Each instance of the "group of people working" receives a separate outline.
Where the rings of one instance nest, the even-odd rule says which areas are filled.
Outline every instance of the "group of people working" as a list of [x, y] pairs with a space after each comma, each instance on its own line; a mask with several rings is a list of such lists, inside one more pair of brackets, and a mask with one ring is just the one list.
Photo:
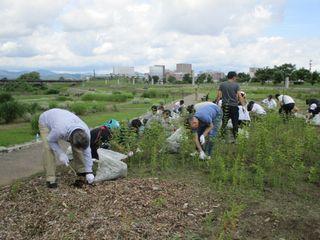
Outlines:
[[[43, 158], [44, 166], [46, 173], [46, 183], [49, 188], [57, 188], [56, 173], [56, 163], [55, 159], [58, 159], [60, 163], [71, 167], [76, 171], [79, 178], [77, 181], [82, 180], [92, 185], [94, 178], [92, 167], [93, 165], [93, 159], [99, 159], [97, 148], [110, 148], [108, 144], [111, 140], [113, 131], [120, 128], [120, 124], [117, 120], [113, 119], [106, 122], [99, 127], [90, 130], [88, 126], [77, 116], [73, 113], [63, 109], [54, 108], [42, 113], [39, 118], [39, 131], [44, 144]], [[139, 119], [133, 119], [129, 124], [129, 129], [138, 135], [142, 133], [145, 127], [150, 127], [154, 121], [162, 125], [170, 133], [174, 131], [173, 126], [169, 123], [173, 113], [179, 114], [184, 106], [184, 101], [182, 100], [175, 104], [172, 113], [169, 109], [164, 109], [163, 105], [151, 107], [151, 113], [145, 116], [142, 121]], [[72, 163], [60, 144], [61, 139], [62, 140], [70, 143], [73, 157]], [[120, 142], [123, 140], [120, 135]], [[132, 151], [128, 155], [132, 155]]]
[[[191, 127], [195, 132], [194, 141], [199, 153], [200, 159], [210, 158], [213, 147], [213, 140], [218, 134], [218, 130], [221, 126], [221, 135], [223, 138], [226, 134], [226, 130], [228, 125], [232, 128], [233, 138], [232, 142], [235, 142], [237, 137], [239, 128], [250, 123], [252, 117], [258, 118], [266, 115], [268, 111], [274, 111], [279, 105], [279, 113], [283, 115], [285, 120], [298, 111], [294, 100], [291, 96], [283, 94], [275, 94], [275, 96], [270, 95], [260, 103], [253, 101], [247, 101], [246, 93], [240, 90], [240, 85], [236, 82], [237, 76], [236, 72], [229, 72], [227, 76], [228, 80], [220, 84], [217, 94], [217, 97], [211, 102], [205, 102], [194, 105], [195, 113], [190, 120]], [[311, 119], [320, 113], [320, 102], [316, 99], [309, 99], [305, 101], [308, 106], [308, 112], [307, 119]]]
[[[221, 126], [221, 135], [225, 136], [228, 123], [231, 120], [233, 137], [234, 141], [236, 140], [239, 126], [246, 124], [251, 120], [250, 115], [261, 116], [266, 115], [267, 112], [264, 107], [270, 110], [276, 109], [279, 104], [279, 113], [289, 116], [296, 109], [295, 102], [291, 96], [276, 94], [275, 99], [270, 95], [259, 103], [252, 101], [247, 102], [246, 93], [240, 90], [240, 85], [236, 82], [237, 76], [236, 72], [229, 72], [227, 76], [228, 80], [220, 84], [216, 98], [213, 102], [207, 101], [185, 107], [184, 99], [175, 103], [172, 110], [166, 109], [163, 105], [151, 107], [151, 112], [141, 120], [137, 118], [130, 122], [129, 128], [138, 135], [143, 133], [144, 129], [149, 127], [156, 122], [162, 125], [169, 137], [176, 129], [172, 121], [186, 115], [188, 124], [194, 134], [194, 142], [200, 159], [210, 158], [213, 150], [213, 141], [218, 135]], [[93, 164], [93, 159], [99, 159], [97, 149], [101, 147], [108, 148], [108, 143], [112, 137], [112, 130], [120, 128], [120, 124], [116, 119], [111, 119], [101, 126], [90, 130], [88, 126], [76, 115], [66, 110], [57, 108], [46, 111], [39, 116], [39, 129], [44, 145], [43, 160], [46, 173], [46, 183], [48, 188], [57, 188], [56, 174], [56, 158], [67, 167], [70, 163], [79, 177], [89, 184], [94, 183], [94, 176], [92, 168]], [[305, 103], [309, 106], [308, 111], [308, 119], [312, 118], [320, 113], [320, 102], [315, 99], [308, 99]], [[67, 155], [59, 143], [60, 139], [70, 143], [72, 151], [73, 159], [71, 164]]]

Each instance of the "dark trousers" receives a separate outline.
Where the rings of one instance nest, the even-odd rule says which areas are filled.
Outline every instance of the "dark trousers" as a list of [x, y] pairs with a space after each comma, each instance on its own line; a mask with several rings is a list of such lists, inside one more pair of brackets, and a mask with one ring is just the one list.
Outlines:
[[222, 125], [222, 135], [225, 135], [226, 127], [229, 120], [230, 119], [231, 119], [233, 127], [233, 130], [232, 130], [234, 138], [238, 137], [237, 136], [238, 131], [239, 111], [238, 106], [223, 105], [222, 108], [223, 112]]
[[290, 104], [286, 104], [282, 105], [280, 109], [279, 108], [279, 112], [281, 115], [284, 111], [286, 115], [287, 115], [291, 114], [293, 109], [294, 109], [295, 104], [293, 103], [288, 103]]

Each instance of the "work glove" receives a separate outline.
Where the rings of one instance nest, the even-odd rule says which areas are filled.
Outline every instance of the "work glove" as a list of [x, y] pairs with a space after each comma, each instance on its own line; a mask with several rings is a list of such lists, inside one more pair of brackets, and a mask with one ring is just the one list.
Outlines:
[[203, 152], [205, 151], [201, 151], [199, 155], [199, 157], [202, 161], [203, 160], [207, 157], [205, 153]]
[[86, 175], [86, 179], [88, 183], [88, 184], [92, 184], [94, 181], [94, 175], [91, 173], [87, 174]]
[[65, 166], [69, 166], [69, 160], [67, 155], [63, 153], [59, 155], [59, 161], [65, 165]]
[[200, 137], [200, 143], [201, 145], [205, 144], [205, 137], [206, 136], [202, 135]]

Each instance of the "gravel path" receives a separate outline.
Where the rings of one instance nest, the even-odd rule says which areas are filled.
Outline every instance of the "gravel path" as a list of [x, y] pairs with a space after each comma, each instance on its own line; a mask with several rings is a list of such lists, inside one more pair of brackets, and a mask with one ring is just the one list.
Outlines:
[[[0, 186], [9, 184], [14, 181], [21, 178], [28, 177], [33, 174], [38, 173], [43, 170], [42, 157], [41, 159], [42, 148], [42, 144], [34, 144], [27, 148], [7, 153], [0, 153]], [[195, 100], [195, 95], [193, 94], [185, 97], [184, 99], [186, 105], [194, 104]], [[172, 109], [174, 103], [166, 105], [167, 108]], [[198, 99], [201, 99], [202, 94], [199, 94]]]

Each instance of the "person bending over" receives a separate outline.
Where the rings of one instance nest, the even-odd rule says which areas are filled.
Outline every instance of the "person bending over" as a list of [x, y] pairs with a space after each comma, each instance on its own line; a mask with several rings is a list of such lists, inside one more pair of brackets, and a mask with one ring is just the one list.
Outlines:
[[205, 102], [205, 104], [203, 103], [198, 107], [196, 107], [196, 112], [190, 120], [190, 125], [194, 133], [194, 141], [197, 149], [200, 155], [200, 159], [204, 159], [208, 156], [206, 155], [211, 156], [213, 148], [213, 139], [217, 136], [219, 127], [220, 127], [222, 116], [222, 112], [221, 108], [217, 105], [211, 102]]
[[288, 96], [289, 95], [284, 95], [276, 94], [275, 97], [278, 101], [280, 105], [279, 113], [282, 114], [284, 112], [287, 117], [292, 114], [293, 111], [295, 107], [295, 102], [292, 97]]
[[85, 176], [87, 183], [92, 184], [94, 180], [94, 176], [92, 170], [93, 161], [91, 156], [90, 141], [90, 131], [87, 125], [78, 117], [74, 114], [66, 110], [55, 108], [56, 109], [51, 109], [42, 113], [39, 118], [39, 128], [41, 137], [43, 141], [43, 148], [44, 146], [43, 157], [44, 166], [46, 173], [46, 179], [47, 187], [52, 188], [56, 188], [57, 186], [55, 171], [56, 173], [56, 166], [55, 157], [62, 163], [67, 166], [69, 165], [69, 160], [66, 154], [59, 145], [59, 141], [62, 140], [69, 142], [71, 145], [73, 157], [73, 164], [78, 176]]
[[319, 114], [320, 112], [320, 101], [316, 99], [307, 99], [306, 101], [306, 105], [308, 105], [308, 112], [307, 119], [310, 120], [315, 117], [315, 115]]
[[266, 112], [262, 106], [257, 103], [253, 102], [255, 101], [250, 101], [247, 107], [247, 110], [252, 113], [253, 113], [257, 116], [261, 116], [266, 115]]
[[262, 103], [268, 108], [266, 109], [275, 109], [277, 106], [277, 104], [275, 100], [274, 100], [272, 95], [269, 95], [268, 98], [267, 98], [263, 100], [262, 99]]

